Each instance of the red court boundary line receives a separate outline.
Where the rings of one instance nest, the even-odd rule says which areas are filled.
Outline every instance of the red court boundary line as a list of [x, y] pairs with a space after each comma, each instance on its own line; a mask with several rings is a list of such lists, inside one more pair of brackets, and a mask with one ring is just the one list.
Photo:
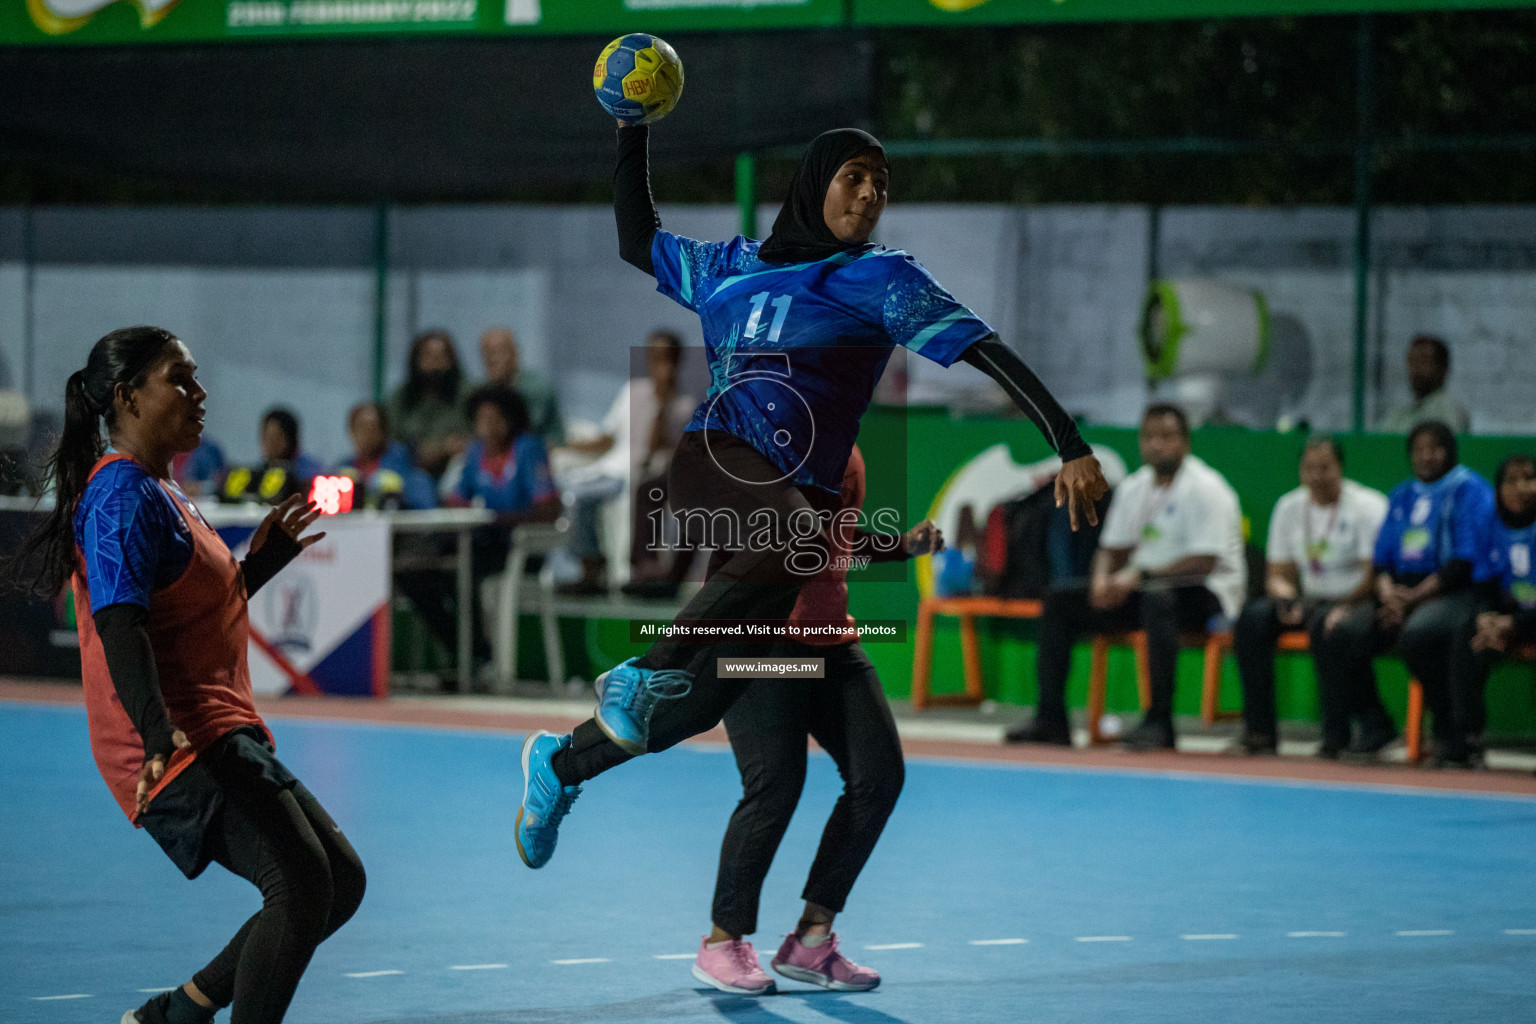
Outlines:
[[[1523, 771], [1430, 771], [1402, 765], [1364, 765], [1295, 758], [1239, 758], [1211, 754], [1159, 752], [1136, 754], [1117, 749], [1038, 747], [904, 737], [903, 748], [907, 755], [999, 764], [1072, 769], [1351, 786], [1400, 791], [1536, 796], [1536, 779]], [[567, 731], [581, 720], [570, 715], [461, 710], [425, 702], [319, 696], [298, 698], [257, 697], [256, 703], [263, 716], [279, 719], [303, 719], [522, 734], [534, 728]], [[67, 683], [40, 683], [0, 680], [0, 701], [83, 704], [82, 689]], [[718, 727], [688, 742], [727, 743], [723, 728]]]

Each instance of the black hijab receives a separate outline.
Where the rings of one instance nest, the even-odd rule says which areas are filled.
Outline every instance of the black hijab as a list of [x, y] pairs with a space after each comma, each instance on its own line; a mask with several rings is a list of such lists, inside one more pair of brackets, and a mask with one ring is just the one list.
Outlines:
[[1523, 454], [1515, 454], [1507, 457], [1501, 462], [1497, 470], [1495, 481], [1496, 510], [1500, 519], [1511, 529], [1524, 529], [1536, 521], [1536, 504], [1519, 516], [1512, 510], [1506, 507], [1502, 498], [1502, 488], [1511, 469], [1516, 465], [1533, 465], [1533, 460], [1531, 456]]
[[826, 223], [823, 214], [826, 193], [839, 168], [849, 160], [868, 149], [877, 149], [884, 160], [883, 146], [874, 136], [857, 129], [845, 128], [828, 131], [816, 137], [809, 146], [796, 171], [787, 196], [775, 221], [770, 236], [761, 245], [758, 255], [761, 260], [772, 263], [814, 262], [851, 248], [836, 237]]

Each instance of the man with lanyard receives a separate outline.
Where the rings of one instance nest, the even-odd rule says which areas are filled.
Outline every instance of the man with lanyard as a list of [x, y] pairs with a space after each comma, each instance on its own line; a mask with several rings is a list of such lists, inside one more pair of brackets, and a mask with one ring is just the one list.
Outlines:
[[[1360, 596], [1331, 610], [1313, 647], [1323, 709], [1324, 736], [1318, 756], [1335, 757], [1347, 747], [1350, 753], [1372, 757], [1397, 737], [1397, 730], [1377, 691], [1372, 658], [1396, 645], [1410, 671], [1420, 680], [1433, 715], [1436, 744], [1442, 750], [1453, 750], [1457, 744], [1450, 692], [1453, 647], [1476, 612], [1471, 574], [1485, 544], [1495, 500], [1489, 483], [1473, 471], [1457, 464], [1457, 445], [1450, 428], [1434, 420], [1414, 427], [1407, 440], [1414, 476], [1391, 491], [1387, 516], [1376, 541], [1371, 574]], [[1352, 719], [1360, 722], [1360, 734], [1350, 746], [1349, 726]]]
[[1337, 602], [1364, 598], [1376, 537], [1388, 507], [1385, 494], [1343, 478], [1343, 453], [1337, 441], [1329, 435], [1315, 435], [1305, 442], [1300, 467], [1301, 486], [1280, 497], [1271, 516], [1267, 544], [1266, 595], [1247, 603], [1234, 631], [1234, 645], [1243, 687], [1244, 731], [1238, 747], [1247, 754], [1277, 753], [1274, 654], [1283, 631], [1305, 629], [1316, 638], [1329, 611]]
[[1125, 740], [1135, 750], [1174, 749], [1173, 698], [1180, 631], [1207, 628], [1212, 619], [1237, 616], [1246, 590], [1246, 568], [1239, 501], [1222, 475], [1191, 454], [1188, 422], [1181, 408], [1156, 402], [1145, 413], [1138, 438], [1143, 464], [1112, 495], [1086, 597], [1082, 589], [1054, 590], [1046, 597], [1041, 620], [1037, 667], [1040, 706], [1033, 724], [1008, 732], [1009, 742], [1072, 743], [1064, 698], [1073, 643], [1084, 632], [1119, 632], [1136, 628], [1146, 631], [1152, 700], [1142, 723]]

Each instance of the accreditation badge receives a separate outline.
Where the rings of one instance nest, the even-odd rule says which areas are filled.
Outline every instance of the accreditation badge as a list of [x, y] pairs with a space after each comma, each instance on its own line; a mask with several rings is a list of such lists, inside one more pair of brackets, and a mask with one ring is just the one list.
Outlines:
[[1411, 527], [1402, 534], [1400, 545], [1400, 551], [1403, 557], [1409, 559], [1415, 559], [1423, 555], [1430, 545], [1431, 536], [1429, 530], [1422, 527]]

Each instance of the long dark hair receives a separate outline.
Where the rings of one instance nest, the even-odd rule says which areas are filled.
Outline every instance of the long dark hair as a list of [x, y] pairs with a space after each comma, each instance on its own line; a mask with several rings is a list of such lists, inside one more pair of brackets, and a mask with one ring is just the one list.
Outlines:
[[102, 337], [92, 348], [85, 367], [69, 376], [65, 389], [65, 423], [56, 448], [45, 469], [45, 478], [53, 480], [55, 503], [52, 511], [23, 543], [17, 555], [5, 567], [2, 577], [9, 585], [50, 598], [58, 592], [75, 568], [74, 512], [94, 466], [106, 448], [101, 427], [103, 420], [109, 433], [115, 425], [114, 395], [118, 386], [141, 387], [165, 347], [178, 339], [171, 332], [151, 325], [118, 329]]
[[413, 340], [409, 349], [407, 373], [402, 399], [403, 406], [407, 409], [414, 409], [430, 390], [428, 382], [420, 368], [421, 354], [425, 347], [434, 340], [444, 341], [453, 363], [448, 371], [444, 391], [437, 396], [445, 401], [451, 401], [458, 395], [462, 380], [462, 372], [452, 335], [444, 329], [429, 329], [418, 334]]

